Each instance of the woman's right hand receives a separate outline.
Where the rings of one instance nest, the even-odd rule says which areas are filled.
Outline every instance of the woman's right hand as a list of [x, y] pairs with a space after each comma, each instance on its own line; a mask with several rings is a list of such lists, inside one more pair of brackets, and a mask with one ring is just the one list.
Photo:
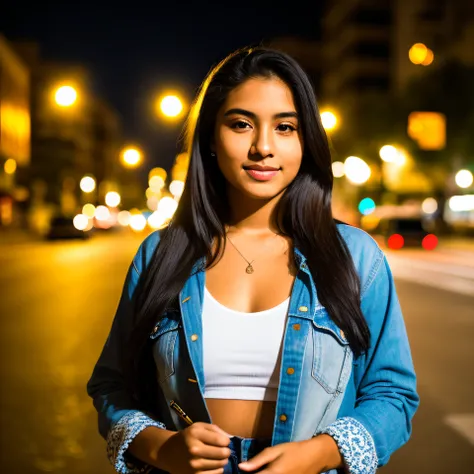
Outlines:
[[212, 474], [222, 474], [224, 466], [227, 464], [231, 451], [228, 447], [230, 443], [230, 437], [221, 429], [215, 425], [197, 422], [183, 430], [178, 432], [169, 438], [160, 450], [158, 457], [163, 468], [173, 474], [195, 474], [199, 473]]

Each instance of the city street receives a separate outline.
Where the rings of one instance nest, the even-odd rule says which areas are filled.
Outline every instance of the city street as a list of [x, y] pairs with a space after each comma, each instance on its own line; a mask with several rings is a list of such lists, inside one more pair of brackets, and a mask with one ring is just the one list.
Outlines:
[[[105, 474], [114, 472], [106, 458], [105, 442], [97, 434], [96, 413], [86, 392], [86, 384], [108, 332], [128, 265], [143, 236], [124, 234], [98, 235], [85, 242], [24, 242], [0, 245], [0, 347], [1, 471], [10, 474], [56, 473], [61, 474]], [[415, 417], [413, 435], [409, 443], [394, 455], [389, 465], [380, 471], [386, 474], [435, 474], [470, 472], [474, 465], [474, 331], [474, 250], [446, 247], [431, 253], [413, 250], [388, 254], [404, 312], [419, 382], [421, 405]]]

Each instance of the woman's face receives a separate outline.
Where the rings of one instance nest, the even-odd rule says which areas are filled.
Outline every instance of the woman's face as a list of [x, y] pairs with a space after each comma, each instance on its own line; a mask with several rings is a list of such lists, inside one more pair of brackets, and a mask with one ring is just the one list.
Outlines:
[[216, 123], [213, 150], [217, 156], [217, 163], [231, 189], [248, 197], [259, 199], [270, 199], [278, 195], [287, 188], [297, 175], [302, 161], [303, 146], [299, 131], [299, 123], [291, 91], [285, 83], [277, 78], [254, 78], [248, 80], [230, 92], [226, 101], [218, 112]]

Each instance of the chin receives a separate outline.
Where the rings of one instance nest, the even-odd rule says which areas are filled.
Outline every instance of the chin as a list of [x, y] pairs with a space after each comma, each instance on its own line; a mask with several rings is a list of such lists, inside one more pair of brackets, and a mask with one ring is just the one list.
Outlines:
[[243, 186], [241, 189], [244, 195], [250, 198], [258, 200], [270, 200], [276, 197], [281, 194], [285, 190], [278, 187], [259, 184], [256, 185], [248, 186]]

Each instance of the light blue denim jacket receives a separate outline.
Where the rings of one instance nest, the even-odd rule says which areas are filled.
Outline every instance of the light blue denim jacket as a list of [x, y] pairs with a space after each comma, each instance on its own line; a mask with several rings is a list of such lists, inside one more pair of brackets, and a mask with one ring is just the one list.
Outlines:
[[[283, 344], [282, 360], [272, 444], [309, 439], [317, 434], [326, 433], [334, 438], [344, 459], [347, 469], [351, 474], [374, 473], [378, 467], [386, 464], [392, 453], [406, 443], [411, 433], [411, 421], [419, 403], [416, 387], [416, 379], [405, 326], [391, 273], [384, 254], [370, 236], [359, 229], [339, 223], [338, 229], [348, 246], [361, 282], [361, 306], [371, 333], [371, 346], [367, 352], [355, 358], [342, 331], [332, 320], [318, 299], [314, 282], [303, 255], [295, 248], [298, 271], [292, 292]], [[133, 318], [135, 292], [140, 276], [148, 264], [159, 241], [159, 232], [153, 232], [141, 245], [128, 272], [119, 306], [110, 333], [88, 385], [88, 391], [99, 414], [99, 432], [107, 440], [109, 457], [117, 472], [126, 473], [144, 472], [149, 468], [126, 454], [127, 448], [136, 435], [148, 425], [173, 430], [182, 430], [188, 425], [168, 406], [171, 400], [177, 401], [193, 421], [212, 422], [204, 398], [205, 376], [203, 369], [203, 335], [201, 318], [205, 277], [202, 261], [197, 263], [180, 294], [180, 308], [170, 309], [160, 318], [150, 336], [157, 370], [157, 377], [164, 399], [160, 420], [155, 413], [144, 413], [137, 410], [124, 387], [120, 353], [125, 349]]]

